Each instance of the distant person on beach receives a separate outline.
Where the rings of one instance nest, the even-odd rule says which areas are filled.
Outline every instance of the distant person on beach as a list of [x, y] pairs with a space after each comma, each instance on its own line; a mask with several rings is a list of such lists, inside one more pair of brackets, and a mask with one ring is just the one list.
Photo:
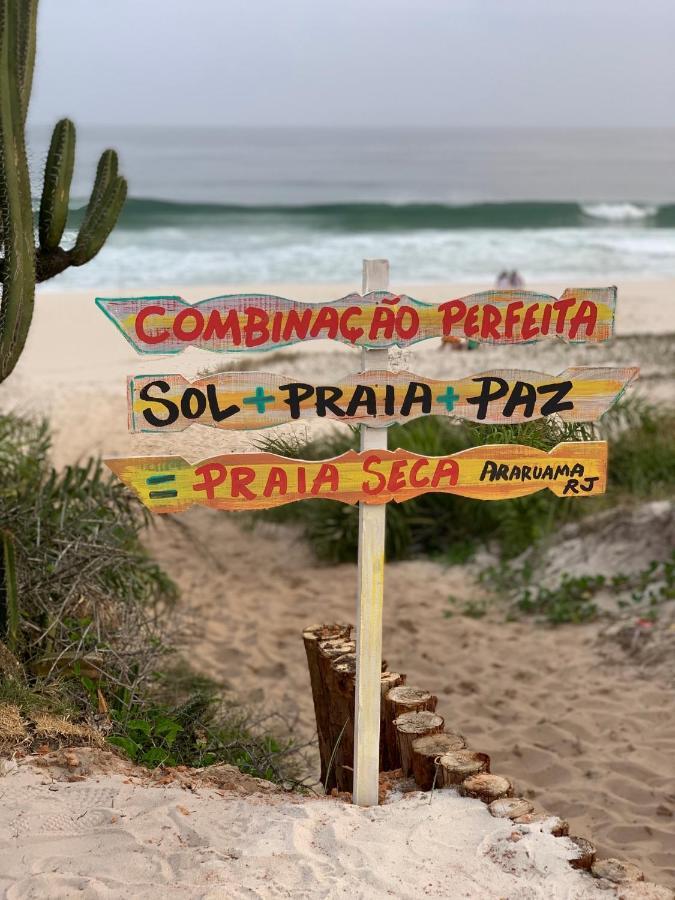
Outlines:
[[499, 289], [504, 289], [510, 287], [510, 276], [508, 270], [502, 270], [497, 277], [496, 282], [496, 287]]
[[518, 271], [514, 269], [508, 275], [508, 286], [512, 288], [522, 288], [524, 285], [524, 280]]

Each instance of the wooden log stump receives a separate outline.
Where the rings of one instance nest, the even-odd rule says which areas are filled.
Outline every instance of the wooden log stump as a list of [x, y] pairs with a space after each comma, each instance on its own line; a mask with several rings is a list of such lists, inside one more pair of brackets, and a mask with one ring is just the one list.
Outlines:
[[489, 755], [469, 750], [458, 750], [441, 755], [438, 761], [437, 787], [448, 787], [460, 785], [467, 777], [490, 771], [490, 760]]
[[520, 816], [524, 816], [533, 812], [534, 806], [530, 801], [524, 798], [506, 797], [492, 801], [487, 808], [494, 817], [516, 819]]
[[389, 759], [392, 768], [399, 768], [401, 764], [396, 727], [393, 723], [396, 718], [406, 712], [430, 711], [435, 712], [437, 701], [437, 697], [425, 690], [404, 685], [395, 687], [388, 691], [385, 697], [385, 737]]
[[584, 838], [576, 836], [569, 836], [569, 840], [576, 845], [577, 851], [577, 855], [569, 860], [569, 865], [576, 869], [585, 869], [590, 870], [595, 860], [596, 852], [596, 848], [591, 842]]
[[390, 759], [389, 747], [386, 738], [386, 708], [385, 699], [386, 695], [392, 688], [404, 685], [406, 680], [406, 675], [393, 672], [383, 671], [381, 678], [380, 728], [380, 762], [379, 767], [381, 772], [391, 771], [397, 768], [396, 759]]
[[324, 671], [320, 662], [320, 643], [337, 641], [348, 642], [351, 635], [351, 626], [335, 624], [333, 625], [316, 625], [306, 628], [303, 632], [303, 639], [307, 659], [314, 706], [321, 765], [321, 782], [325, 782], [326, 770], [331, 751], [330, 747], [329, 698]]
[[503, 776], [486, 773], [482, 773], [467, 777], [458, 788], [462, 796], [477, 798], [488, 804], [495, 800], [513, 795], [513, 786], [510, 780]]
[[397, 739], [401, 763], [401, 767], [404, 777], [408, 777], [412, 771], [412, 745], [415, 740], [425, 736], [438, 734], [443, 731], [444, 721], [443, 717], [430, 711], [425, 711], [404, 713], [396, 718], [393, 723], [397, 730]]
[[644, 874], [636, 865], [613, 858], [606, 858], [608, 859], [596, 860], [591, 867], [591, 872], [594, 877], [601, 878], [616, 884], [624, 884], [645, 881]]
[[564, 820], [556, 816], [550, 816], [545, 813], [530, 813], [516, 817], [513, 821], [517, 824], [535, 826], [545, 826], [545, 830], [555, 836], [566, 836], [569, 832], [569, 824]]
[[332, 753], [334, 748], [333, 764], [328, 776], [329, 783], [335, 782], [339, 792], [351, 792], [353, 785], [355, 687], [356, 658], [354, 653], [346, 653], [331, 661], [328, 680], [331, 708], [329, 715], [331, 725]]
[[436, 778], [437, 769], [436, 760], [447, 753], [463, 749], [466, 745], [464, 738], [460, 735], [451, 733], [434, 734], [414, 740], [412, 744], [412, 771], [416, 783], [421, 790], [431, 790]]

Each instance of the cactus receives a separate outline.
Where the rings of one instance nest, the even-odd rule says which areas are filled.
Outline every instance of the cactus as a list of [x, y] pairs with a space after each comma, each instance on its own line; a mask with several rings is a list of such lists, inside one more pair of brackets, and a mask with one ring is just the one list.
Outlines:
[[75, 153], [75, 127], [69, 119], [59, 120], [54, 129], [46, 163], [38, 223], [38, 243], [35, 247], [29, 173], [25, 141], [25, 126], [34, 70], [38, 0], [0, 0], [0, 241], [3, 251], [0, 266], [2, 297], [0, 305], [0, 382], [11, 373], [23, 350], [32, 319], [36, 284], [53, 277], [71, 266], [85, 265], [100, 251], [115, 225], [126, 198], [127, 182], [119, 175], [117, 153], [109, 149], [102, 154], [87, 209], [74, 246], [67, 250], [60, 245], [66, 225]]
[[18, 647], [20, 620], [16, 566], [15, 542], [11, 533], [3, 530], [0, 534], [0, 602], [0, 638], [12, 652]]

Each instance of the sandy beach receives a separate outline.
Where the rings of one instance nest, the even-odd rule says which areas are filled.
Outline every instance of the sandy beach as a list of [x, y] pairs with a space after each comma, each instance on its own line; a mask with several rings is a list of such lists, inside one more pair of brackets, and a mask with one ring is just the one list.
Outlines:
[[[443, 616], [450, 594], [462, 600], [480, 598], [479, 561], [451, 568], [425, 559], [388, 564], [385, 583], [384, 652], [392, 668], [408, 673], [408, 683], [437, 692], [446, 724], [492, 758], [494, 771], [512, 776], [521, 795], [570, 822], [571, 832], [593, 839], [600, 854], [635, 862], [652, 881], [675, 884], [675, 722], [671, 714], [675, 684], [672, 656], [650, 662], [625, 652], [603, 634], [606, 623], [550, 629], [526, 620], [507, 623], [497, 610], [478, 620]], [[202, 671], [225, 682], [244, 701], [298, 718], [298, 737], [310, 739], [315, 726], [301, 630], [316, 621], [354, 621], [355, 565], [321, 566], [293, 528], [267, 525], [245, 531], [234, 515], [194, 508], [181, 518], [160, 518], [148, 535], [148, 547], [181, 587], [183, 607], [193, 620], [189, 659]], [[95, 453], [108, 456], [179, 452], [189, 459], [255, 446], [257, 432], [222, 432], [198, 426], [169, 436], [127, 434], [125, 388], [127, 375], [172, 371], [189, 376], [227, 361], [193, 349], [175, 357], [140, 358], [94, 306], [91, 294], [40, 293], [25, 355], [0, 396], [1, 409], [50, 417], [54, 435], [53, 460], [58, 467]], [[572, 365], [640, 365], [642, 372], [636, 391], [652, 403], [675, 403], [675, 281], [620, 283], [615, 339], [603, 345], [568, 345], [550, 342], [515, 347], [483, 346], [473, 353], [442, 351], [435, 340], [392, 354], [392, 365], [432, 377], [453, 377], [499, 366], [557, 373]], [[675, 512], [668, 502], [624, 515], [610, 538], [562, 535], [568, 569], [612, 572], [621, 558], [623, 570], [640, 568], [675, 545]], [[353, 829], [378, 829], [377, 848], [387, 845], [385, 819], [408, 811], [371, 810], [367, 824], [354, 825], [356, 811], [347, 808], [333, 824], [311, 806], [296, 815], [318, 829], [309, 841], [300, 820], [283, 839], [284, 822], [298, 807], [270, 812], [269, 867], [280, 853], [279, 896], [306, 896], [289, 847], [316, 866], [327, 866], [320, 834], [330, 832], [340, 844]], [[312, 378], [330, 378], [359, 370], [359, 352], [327, 342], [315, 342], [273, 354], [258, 354], [255, 369]], [[446, 816], [465, 821], [476, 844], [503, 841], [507, 831], [476, 804], [449, 796], [430, 807], [437, 824]], [[209, 826], [167, 811], [177, 798], [167, 793], [133, 841], [149, 841], [168, 820], [182, 827], [185, 846], [208, 855]], [[357, 886], [380, 850], [369, 844], [346, 862], [351, 874], [331, 896], [379, 896], [397, 888], [392, 881]], [[275, 285], [275, 294], [307, 300], [334, 299], [354, 289], [354, 285]], [[516, 892], [503, 870], [490, 884], [497, 897], [593, 897], [560, 879], [556, 893]], [[393, 285], [423, 301], [462, 296], [487, 285]], [[242, 874], [245, 855], [225, 864], [229, 896], [269, 896]], [[67, 849], [57, 841], [48, 855], [52, 861], [91, 850], [81, 829]], [[191, 301], [252, 286], [230, 285], [169, 291]], [[73, 790], [122, 791], [123, 802], [136, 809], [139, 793], [105, 780], [100, 787], [73, 786]], [[431, 863], [414, 848], [427, 839], [411, 821], [412, 852], [420, 867]], [[467, 874], [466, 896], [487, 896], [473, 873]], [[17, 883], [7, 897], [58, 896], [58, 892], [29, 893]], [[421, 896], [423, 882], [413, 881], [398, 896]], [[247, 801], [228, 809], [226, 822], [239, 821]], [[340, 873], [335, 859], [322, 875], [328, 885]], [[530, 865], [538, 854], [543, 835], [531, 837]], [[132, 876], [136, 896], [151, 896], [146, 885]], [[566, 284], [527, 285], [558, 294]], [[216, 822], [216, 800], [209, 795], [203, 802]], [[246, 817], [236, 831], [240, 845], [246, 840]], [[41, 790], [22, 772], [31, 798]], [[126, 292], [100, 291], [105, 296], [124, 296]], [[62, 890], [79, 888], [75, 882], [62, 883]], [[301, 430], [330, 426], [302, 423]], [[189, 560], [182, 551], [188, 541], [192, 549]], [[113, 872], [105, 888], [114, 891]]]

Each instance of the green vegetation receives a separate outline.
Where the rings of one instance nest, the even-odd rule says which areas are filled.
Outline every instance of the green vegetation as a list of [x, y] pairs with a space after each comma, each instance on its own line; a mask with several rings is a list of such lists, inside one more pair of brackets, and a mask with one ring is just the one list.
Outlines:
[[0, 603], [0, 702], [12, 704], [27, 715], [43, 708], [103, 730], [114, 744], [145, 765], [232, 763], [252, 774], [280, 782], [292, 781], [294, 748], [289, 741], [279, 741], [267, 730], [267, 720], [255, 721], [249, 711], [233, 702], [224, 703], [218, 685], [179, 666], [174, 648], [181, 624], [175, 608], [176, 587], [142, 547], [141, 536], [147, 524], [146, 511], [117, 480], [105, 475], [100, 462], [93, 460], [55, 472], [48, 460], [50, 441], [47, 426], [8, 415], [0, 416]]
[[[619, 595], [615, 603], [619, 609], [634, 608], [641, 618], [655, 621], [658, 617], [659, 607], [664, 603], [675, 599], [675, 550], [666, 561], [653, 560], [646, 568], [630, 575], [621, 573], [608, 578], [602, 575], [588, 575], [574, 576], [564, 572], [555, 588], [531, 584], [535, 575], [530, 567], [517, 570], [504, 561], [499, 567], [487, 570], [480, 580], [496, 594], [510, 593], [513, 598], [509, 616], [533, 615], [552, 625], [587, 622], [596, 619], [602, 612], [595, 599], [602, 590], [610, 591], [613, 596]], [[470, 604], [462, 609], [463, 615], [476, 616]], [[478, 609], [487, 610], [487, 601], [472, 606]], [[456, 604], [454, 598], [449, 598], [449, 603]]]
[[[427, 417], [389, 428], [389, 449], [403, 448], [425, 455], [445, 455], [476, 445], [495, 443], [519, 443], [547, 450], [563, 441], [608, 438], [610, 445], [609, 485], [606, 496], [581, 500], [557, 497], [545, 490], [527, 497], [497, 502], [484, 502], [443, 494], [427, 494], [401, 504], [390, 503], [387, 510], [387, 558], [400, 559], [421, 554], [439, 556], [452, 562], [465, 561], [476, 546], [489, 540], [497, 543], [504, 558], [514, 557], [562, 524], [625, 499], [635, 497], [672, 496], [675, 485], [675, 412], [659, 411], [658, 417], [649, 406], [634, 400], [616, 405], [597, 426], [567, 424], [551, 419], [519, 425], [503, 426], [457, 424], [438, 417]], [[334, 563], [356, 559], [358, 509], [328, 500], [304, 501], [254, 514], [261, 518], [299, 523], [318, 557]], [[274, 435], [261, 440], [258, 448], [296, 458], [316, 459], [333, 457], [358, 446], [357, 430], [341, 430], [307, 441]]]
[[2, 299], [0, 309], [0, 382], [12, 372], [24, 348], [33, 315], [35, 284], [53, 277], [71, 266], [83, 266], [99, 252], [114, 227], [126, 198], [127, 186], [125, 179], [119, 176], [117, 154], [109, 149], [102, 154], [88, 205], [72, 249], [62, 248], [61, 242], [67, 221], [75, 152], [75, 126], [66, 118], [55, 125], [46, 162], [38, 225], [38, 245], [34, 247], [34, 225], [25, 134], [25, 126], [31, 92], [36, 50], [36, 32], [38, 0], [0, 0], [0, 187], [0, 226]]

